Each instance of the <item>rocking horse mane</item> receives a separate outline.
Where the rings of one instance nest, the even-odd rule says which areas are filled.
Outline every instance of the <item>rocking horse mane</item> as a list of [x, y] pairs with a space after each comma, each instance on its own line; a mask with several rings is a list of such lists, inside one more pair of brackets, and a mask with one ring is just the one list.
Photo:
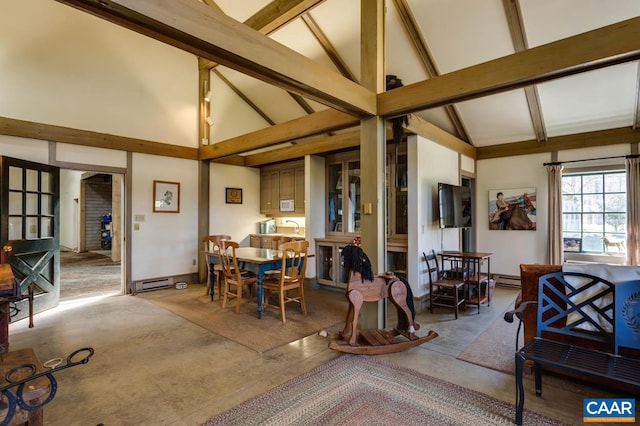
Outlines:
[[359, 273], [364, 281], [372, 281], [374, 277], [373, 274], [372, 265], [370, 260], [364, 251], [358, 246], [351, 244], [344, 247], [342, 253], [344, 260], [344, 267], [348, 270]]

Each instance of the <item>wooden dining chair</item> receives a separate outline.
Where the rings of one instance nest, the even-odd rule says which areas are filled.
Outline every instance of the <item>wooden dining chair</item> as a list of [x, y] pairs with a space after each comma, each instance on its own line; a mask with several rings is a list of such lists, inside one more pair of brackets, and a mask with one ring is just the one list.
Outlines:
[[[307, 261], [306, 257], [309, 246], [309, 241], [293, 241], [281, 244], [278, 249], [282, 251], [282, 265], [279, 274], [274, 274], [267, 276], [263, 279], [263, 308], [274, 308], [280, 311], [282, 322], [286, 324], [285, 305], [291, 302], [299, 304], [303, 315], [306, 315], [306, 307], [304, 295], [304, 283]], [[279, 305], [271, 305], [268, 297], [272, 294], [277, 295]]]
[[225, 308], [228, 300], [231, 298], [236, 298], [236, 303], [235, 314], [239, 313], [242, 297], [245, 289], [251, 299], [252, 288], [257, 282], [257, 276], [249, 271], [244, 271], [239, 267], [236, 254], [236, 250], [240, 245], [235, 241], [223, 240], [221, 248], [223, 249], [219, 251], [219, 256], [225, 283], [224, 288], [224, 294], [222, 307]]
[[446, 307], [454, 309], [455, 319], [457, 319], [459, 314], [459, 307], [466, 309], [465, 288], [465, 283], [463, 279], [451, 278], [445, 277], [438, 263], [437, 255], [434, 250], [431, 250], [428, 255], [423, 252], [423, 256], [427, 266], [427, 271], [429, 279], [429, 288], [430, 312], [433, 313], [434, 306]]
[[[273, 237], [272, 242], [272, 248], [274, 249], [278, 249], [281, 244], [289, 242], [294, 241], [294, 239], [290, 237], [288, 237], [281, 235], [277, 235]], [[275, 269], [273, 270], [268, 270], [264, 272], [265, 277], [266, 276], [279, 276], [280, 272], [280, 269]]]
[[[208, 279], [207, 294], [211, 295], [211, 301], [213, 301], [215, 286], [217, 283], [219, 299], [222, 297], [222, 291], [223, 279], [222, 268], [220, 264], [209, 263], [209, 256], [205, 253], [205, 262], [207, 263], [208, 271], [207, 275]], [[222, 234], [218, 235], [209, 235], [204, 237], [202, 241], [204, 246], [203, 248], [205, 252], [209, 252], [217, 253], [221, 246], [221, 242], [224, 240], [231, 240], [231, 236]], [[211, 279], [211, 267], [213, 267], [213, 279]]]

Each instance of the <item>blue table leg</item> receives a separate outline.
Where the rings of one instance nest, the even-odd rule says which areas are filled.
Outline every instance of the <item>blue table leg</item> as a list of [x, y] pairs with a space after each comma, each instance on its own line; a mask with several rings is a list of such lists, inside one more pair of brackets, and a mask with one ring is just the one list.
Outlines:
[[263, 285], [262, 281], [264, 273], [267, 268], [266, 266], [260, 265], [258, 269], [257, 280], [257, 314], [259, 319], [263, 318], [262, 317], [263, 305], [262, 307], [263, 293]]

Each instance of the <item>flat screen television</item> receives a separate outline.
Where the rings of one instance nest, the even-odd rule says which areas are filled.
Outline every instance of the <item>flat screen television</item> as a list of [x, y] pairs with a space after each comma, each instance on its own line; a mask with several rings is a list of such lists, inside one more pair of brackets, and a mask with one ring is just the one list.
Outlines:
[[439, 224], [441, 228], [464, 228], [472, 226], [472, 201], [470, 188], [461, 186], [442, 183], [438, 183]]

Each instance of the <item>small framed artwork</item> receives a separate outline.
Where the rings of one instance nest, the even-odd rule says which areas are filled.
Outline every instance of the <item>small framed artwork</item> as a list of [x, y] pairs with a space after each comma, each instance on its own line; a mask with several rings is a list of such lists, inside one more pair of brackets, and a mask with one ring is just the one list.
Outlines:
[[226, 204], [242, 204], [243, 200], [242, 199], [242, 191], [244, 191], [240, 188], [226, 188]]
[[569, 238], [565, 237], [563, 240], [564, 246], [564, 252], [581, 252], [582, 250], [582, 239], [580, 238]]
[[153, 205], [153, 212], [168, 213], [179, 213], [180, 205], [180, 183], [176, 182], [157, 181], [153, 180], [153, 194], [154, 198]]

